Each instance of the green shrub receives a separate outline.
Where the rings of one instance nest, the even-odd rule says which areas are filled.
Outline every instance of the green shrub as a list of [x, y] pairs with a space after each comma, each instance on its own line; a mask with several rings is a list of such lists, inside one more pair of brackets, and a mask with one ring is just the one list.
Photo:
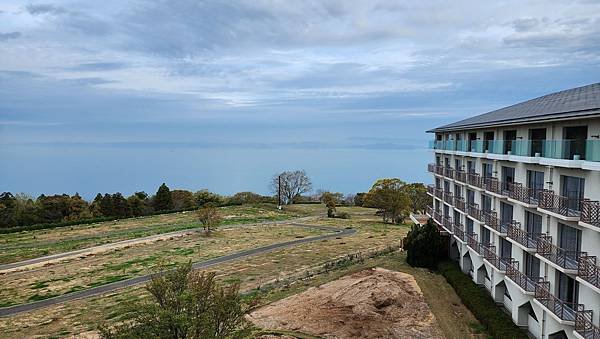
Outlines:
[[486, 327], [486, 331], [494, 338], [528, 338], [526, 334], [514, 324], [510, 316], [505, 313], [499, 308], [491, 297], [485, 290], [474, 283], [471, 278], [463, 273], [455, 262], [443, 262], [438, 265], [439, 270], [456, 292], [462, 301], [482, 324]]
[[437, 227], [430, 218], [425, 226], [414, 224], [404, 239], [403, 244], [404, 249], [407, 251], [407, 261], [411, 266], [431, 268], [435, 270], [440, 259], [440, 250], [442, 243], [441, 235]]
[[340, 212], [335, 214], [335, 218], [346, 219], [350, 219], [350, 214], [346, 212]]

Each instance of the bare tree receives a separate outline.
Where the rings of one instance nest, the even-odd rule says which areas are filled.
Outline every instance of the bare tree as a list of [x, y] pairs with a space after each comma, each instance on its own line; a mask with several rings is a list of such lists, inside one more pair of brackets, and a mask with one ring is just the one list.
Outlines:
[[205, 231], [208, 234], [220, 224], [222, 218], [217, 208], [209, 204], [204, 205], [204, 206], [197, 210], [197, 217], [201, 224], [202, 224]]
[[272, 192], [276, 195], [280, 194], [282, 204], [293, 204], [296, 197], [304, 193], [309, 192], [312, 188], [312, 183], [304, 170], [297, 170], [295, 171], [285, 171], [280, 174], [277, 174], [273, 176], [270, 187]]

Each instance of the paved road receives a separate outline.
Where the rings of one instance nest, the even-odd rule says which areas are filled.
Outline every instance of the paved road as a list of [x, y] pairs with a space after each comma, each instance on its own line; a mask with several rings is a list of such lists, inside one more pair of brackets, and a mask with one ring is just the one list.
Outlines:
[[[325, 226], [288, 222], [285, 224], [306, 228], [318, 229], [333, 232], [328, 234], [312, 237], [283, 242], [246, 250], [196, 263], [192, 264], [194, 269], [202, 269], [219, 264], [269, 252], [274, 250], [296, 246], [302, 244], [335, 237], [347, 236], [356, 233], [355, 229], [342, 229]], [[148, 274], [143, 276], [116, 282], [92, 288], [66, 294], [56, 297], [30, 303], [0, 308], [0, 317], [10, 316], [16, 314], [30, 311], [78, 299], [95, 296], [147, 282], [150, 280], [152, 275]]]
[[[192, 228], [182, 230], [164, 233], [143, 237], [113, 242], [101, 245], [60, 253], [40, 257], [6, 264], [0, 264], [0, 272], [7, 270], [12, 270], [16, 268], [23, 268], [28, 266], [41, 264], [49, 262], [57, 262], [83, 256], [87, 254], [102, 252], [146, 242], [160, 239], [180, 236], [192, 232], [197, 232], [201, 230], [200, 228]], [[281, 224], [308, 219], [306, 217], [287, 220], [273, 221], [255, 223], [232, 225], [224, 225], [223, 228], [248, 226], [255, 225], [267, 225], [281, 223]]]

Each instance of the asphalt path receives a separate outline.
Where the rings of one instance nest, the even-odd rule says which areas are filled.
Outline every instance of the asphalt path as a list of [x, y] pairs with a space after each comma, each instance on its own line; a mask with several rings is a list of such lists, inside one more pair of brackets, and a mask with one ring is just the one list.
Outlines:
[[[291, 222], [283, 222], [289, 225], [305, 228], [309, 228], [332, 232], [332, 233], [312, 237], [293, 240], [241, 251], [227, 255], [210, 259], [205, 261], [197, 262], [191, 266], [195, 269], [204, 269], [215, 265], [229, 262], [281, 249], [335, 237], [341, 237], [353, 234], [357, 231], [350, 228], [343, 229], [325, 226]], [[30, 311], [79, 299], [100, 295], [120, 289], [148, 282], [152, 279], [153, 274], [148, 274], [142, 276], [103, 285], [84, 290], [78, 291], [47, 299], [29, 303], [0, 308], [0, 317], [4, 317]]]

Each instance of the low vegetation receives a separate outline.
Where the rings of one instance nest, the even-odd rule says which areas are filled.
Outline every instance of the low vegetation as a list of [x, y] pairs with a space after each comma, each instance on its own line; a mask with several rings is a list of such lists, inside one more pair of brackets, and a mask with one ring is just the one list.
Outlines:
[[239, 294], [239, 284], [232, 284], [228, 286], [223, 286], [215, 280], [215, 273], [192, 271], [192, 266], [189, 262], [174, 269], [166, 272], [159, 271], [145, 287], [152, 298], [145, 302], [137, 302], [131, 305], [130, 319], [114, 327], [104, 327], [101, 332], [103, 338], [193, 338], [201, 339], [224, 338], [245, 338], [250, 332], [250, 328], [243, 318], [254, 304], [250, 302], [245, 302]]
[[462, 301], [485, 327], [487, 332], [494, 338], [528, 338], [526, 334], [514, 324], [510, 316], [497, 307], [494, 301], [484, 289], [478, 286], [466, 275], [462, 272], [456, 263], [450, 262], [443, 262], [439, 264], [439, 270], [456, 292]]

